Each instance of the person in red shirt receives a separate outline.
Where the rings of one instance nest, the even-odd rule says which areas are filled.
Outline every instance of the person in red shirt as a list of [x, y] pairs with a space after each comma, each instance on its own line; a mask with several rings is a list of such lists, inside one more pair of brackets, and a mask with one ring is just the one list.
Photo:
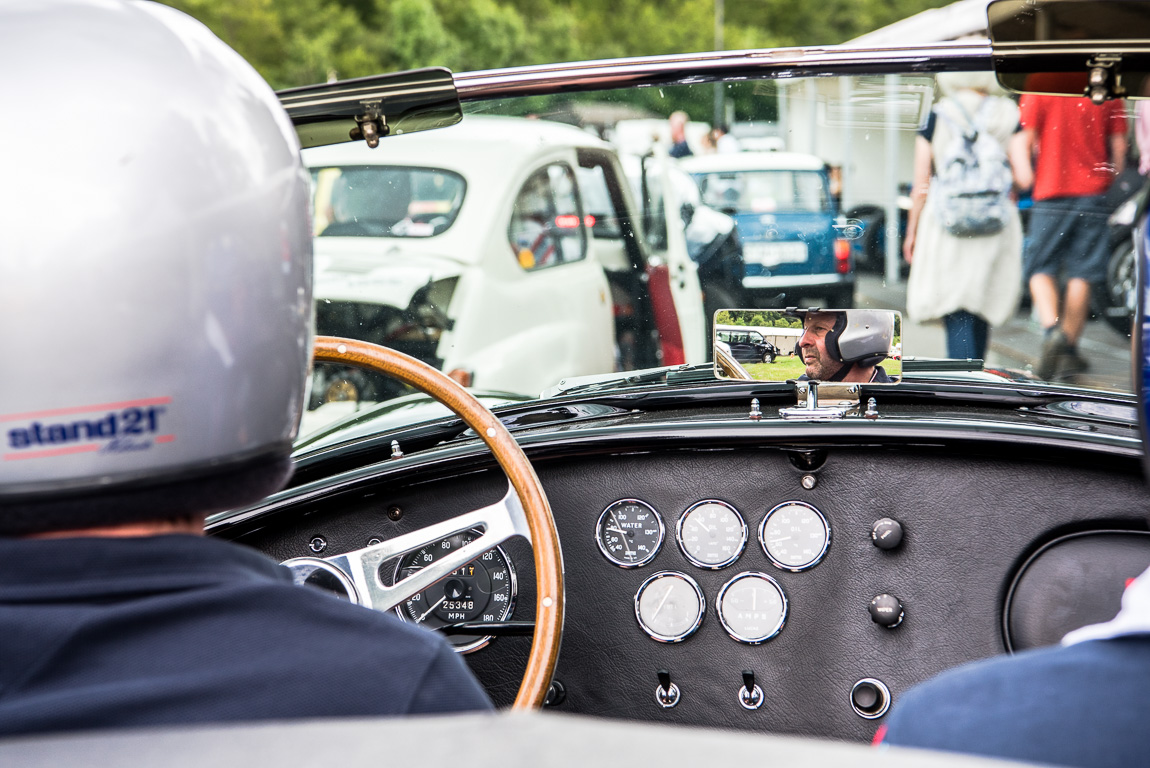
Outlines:
[[[1034, 204], [1023, 258], [1024, 271], [1037, 315], [1046, 332], [1036, 374], [1043, 379], [1065, 378], [1084, 372], [1089, 364], [1077, 353], [1077, 342], [1083, 330], [1089, 308], [1091, 284], [1105, 279], [1108, 212], [1102, 197], [1116, 176], [1122, 171], [1127, 148], [1127, 123], [1123, 101], [1110, 101], [1098, 106], [1085, 98], [1028, 94], [1022, 97], [1020, 105], [1021, 130], [1014, 139], [1015, 167], [1021, 170], [1017, 181], [1023, 189], [1033, 186]], [[1059, 278], [1066, 280], [1064, 295], [1060, 295]]]

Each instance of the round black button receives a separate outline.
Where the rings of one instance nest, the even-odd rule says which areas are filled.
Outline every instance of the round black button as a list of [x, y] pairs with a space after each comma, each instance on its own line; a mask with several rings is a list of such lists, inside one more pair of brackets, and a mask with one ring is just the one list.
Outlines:
[[904, 611], [901, 602], [895, 597], [889, 594], [881, 594], [872, 599], [868, 607], [872, 620], [876, 623], [887, 628], [897, 627], [904, 620]]
[[891, 550], [896, 548], [901, 544], [903, 537], [903, 530], [901, 525], [898, 521], [891, 518], [882, 518], [875, 522], [871, 533], [872, 543], [877, 547], [884, 550]]

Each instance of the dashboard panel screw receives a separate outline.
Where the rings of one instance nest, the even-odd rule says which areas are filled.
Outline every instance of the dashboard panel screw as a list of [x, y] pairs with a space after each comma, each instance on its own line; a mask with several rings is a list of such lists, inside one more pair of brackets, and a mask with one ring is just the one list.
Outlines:
[[401, 519], [403, 515], [403, 510], [397, 505], [392, 505], [387, 510], [387, 516], [393, 521], [397, 521]]
[[811, 474], [805, 474], [801, 479], [801, 484], [804, 489], [811, 490], [815, 488], [817, 484], [817, 478]]

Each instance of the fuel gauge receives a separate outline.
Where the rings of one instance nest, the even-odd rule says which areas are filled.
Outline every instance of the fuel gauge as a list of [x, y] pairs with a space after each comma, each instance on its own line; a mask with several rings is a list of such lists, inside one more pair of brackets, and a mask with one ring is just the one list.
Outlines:
[[645, 502], [634, 499], [624, 499], [611, 503], [599, 517], [596, 529], [596, 540], [601, 553], [610, 561], [622, 568], [637, 568], [650, 562], [659, 551], [665, 534], [665, 526], [658, 512]]

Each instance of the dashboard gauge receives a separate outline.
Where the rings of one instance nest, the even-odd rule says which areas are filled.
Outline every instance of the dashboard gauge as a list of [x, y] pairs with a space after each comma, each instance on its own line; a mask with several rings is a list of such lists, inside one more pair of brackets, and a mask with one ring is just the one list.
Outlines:
[[759, 539], [765, 553], [772, 563], [780, 569], [796, 572], [811, 568], [820, 562], [829, 547], [830, 539], [830, 527], [822, 513], [812, 505], [798, 501], [791, 501], [780, 504], [768, 511], [759, 529]]
[[668, 643], [680, 642], [695, 632], [702, 623], [705, 609], [705, 599], [697, 583], [687, 575], [677, 572], [665, 571], [653, 575], [642, 584], [635, 597], [635, 610], [639, 625], [649, 636], [658, 641]]
[[[517, 593], [516, 576], [511, 562], [501, 548], [495, 547], [397, 606], [396, 611], [403, 620], [433, 629], [460, 622], [498, 622], [507, 620], [512, 613]], [[395, 582], [401, 580], [476, 539], [481, 534], [477, 529], [446, 538], [402, 557], [395, 571]], [[487, 644], [492, 637], [454, 636], [447, 634], [447, 638], [460, 653], [475, 650]]]
[[725, 584], [719, 592], [716, 610], [721, 623], [733, 639], [753, 645], [761, 643], [777, 635], [785, 623], [787, 612], [787, 601], [781, 586], [768, 575], [756, 572], [746, 572], [737, 575]]
[[710, 569], [722, 568], [736, 561], [744, 550], [748, 536], [748, 529], [742, 517], [735, 508], [723, 501], [707, 500], [693, 504], [679, 519], [677, 530], [678, 543], [688, 560], [698, 566]]
[[665, 526], [658, 512], [644, 502], [634, 499], [624, 499], [611, 503], [599, 517], [596, 529], [596, 540], [601, 552], [609, 561], [623, 568], [635, 568], [649, 563], [658, 553], [665, 535]]

